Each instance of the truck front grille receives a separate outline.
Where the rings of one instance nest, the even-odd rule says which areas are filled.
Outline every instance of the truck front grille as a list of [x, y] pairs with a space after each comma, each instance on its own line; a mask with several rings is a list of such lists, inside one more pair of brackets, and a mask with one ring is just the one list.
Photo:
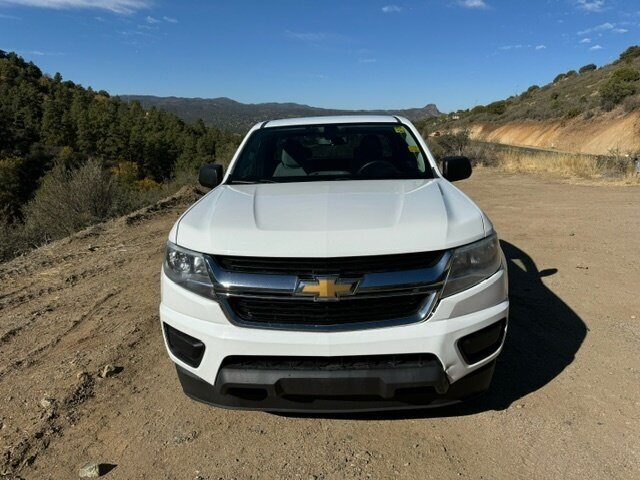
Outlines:
[[422, 269], [431, 267], [439, 261], [444, 252], [440, 251], [374, 256], [321, 258], [255, 257], [223, 256], [215, 256], [215, 261], [224, 269], [231, 272], [244, 273], [258, 273], [296, 275], [317, 275], [324, 274], [350, 276], [357, 276], [369, 273]]
[[408, 318], [416, 315], [428, 299], [426, 295], [403, 295], [378, 298], [356, 298], [342, 299], [336, 302], [317, 302], [305, 300], [277, 299], [268, 299], [244, 297], [233, 297], [229, 299], [229, 304], [237, 317], [248, 324], [256, 324], [266, 326], [273, 324], [293, 326], [300, 325], [323, 327], [344, 326], [373, 322], [380, 322]]
[[[426, 320], [437, 304], [451, 261], [451, 251], [378, 256], [330, 258], [288, 258], [209, 256], [205, 257], [220, 305], [230, 322], [241, 327], [266, 329], [326, 331], [367, 329], [410, 324]], [[300, 287], [302, 280], [319, 286], [321, 281], [329, 282], [347, 281], [354, 289], [349, 295], [344, 295], [316, 292], [317, 296], [301, 293]]]

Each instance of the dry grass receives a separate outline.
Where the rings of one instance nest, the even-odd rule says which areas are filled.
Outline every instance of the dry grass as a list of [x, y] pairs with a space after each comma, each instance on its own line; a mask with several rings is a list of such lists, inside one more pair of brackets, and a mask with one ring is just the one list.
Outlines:
[[566, 178], [582, 179], [598, 181], [604, 181], [619, 184], [640, 185], [640, 176], [635, 174], [633, 162], [629, 158], [621, 157], [611, 157], [542, 151], [513, 149], [494, 151], [495, 158], [494, 167], [502, 171], [511, 173], [548, 174]]

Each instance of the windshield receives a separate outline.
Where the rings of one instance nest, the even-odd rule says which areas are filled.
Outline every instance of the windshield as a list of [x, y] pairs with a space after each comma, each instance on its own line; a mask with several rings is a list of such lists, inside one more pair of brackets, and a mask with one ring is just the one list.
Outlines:
[[376, 179], [416, 179], [433, 178], [433, 174], [422, 150], [410, 131], [404, 126], [397, 124], [333, 124], [329, 125], [257, 129], [251, 136], [236, 161], [228, 183], [257, 183]]

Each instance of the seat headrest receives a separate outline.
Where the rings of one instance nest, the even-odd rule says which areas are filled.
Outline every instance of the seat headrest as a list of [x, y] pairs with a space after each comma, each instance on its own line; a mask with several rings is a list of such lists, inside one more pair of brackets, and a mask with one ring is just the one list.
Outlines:
[[295, 140], [287, 140], [284, 144], [282, 148], [281, 160], [284, 165], [290, 167], [301, 167], [307, 159], [310, 158], [311, 154], [310, 150], [306, 148], [299, 142]]
[[292, 156], [283, 148], [282, 150], [281, 159], [281, 163], [288, 167], [294, 168], [300, 166]]

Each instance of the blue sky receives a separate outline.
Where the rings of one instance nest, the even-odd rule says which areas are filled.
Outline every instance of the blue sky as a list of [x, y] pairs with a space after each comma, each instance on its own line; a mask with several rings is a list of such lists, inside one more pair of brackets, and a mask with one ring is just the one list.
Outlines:
[[630, 45], [640, 44], [640, 0], [357, 0], [349, 1], [327, 0], [180, 0], [0, 0], [0, 49], [15, 51], [38, 64], [47, 73], [61, 72], [64, 78], [116, 94], [142, 94], [210, 97], [227, 96], [243, 102], [289, 101], [336, 108], [404, 108], [436, 103], [443, 112], [483, 104], [515, 94], [531, 85], [547, 83], [558, 73], [590, 63], [608, 64]]

